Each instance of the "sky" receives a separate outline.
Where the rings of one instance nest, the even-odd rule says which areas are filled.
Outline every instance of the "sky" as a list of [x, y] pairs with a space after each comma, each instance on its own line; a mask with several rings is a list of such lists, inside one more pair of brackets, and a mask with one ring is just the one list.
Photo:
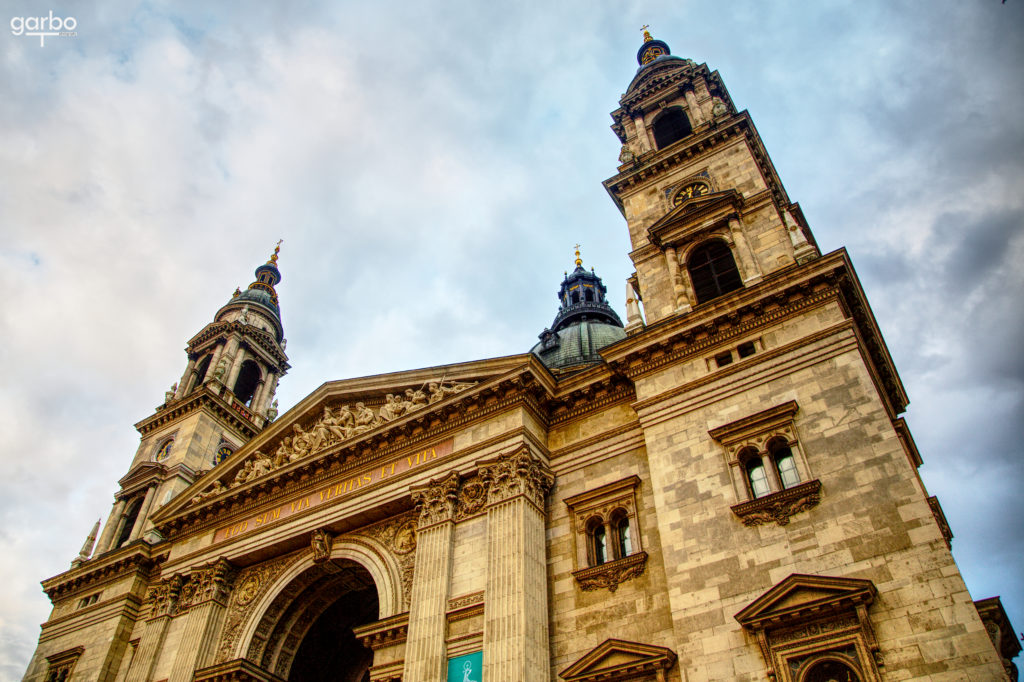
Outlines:
[[0, 42], [0, 486], [0, 681], [21, 679], [50, 608], [38, 581], [66, 570], [97, 518], [105, 517], [139, 442], [133, 424], [150, 415], [185, 368], [184, 347], [282, 239], [280, 300], [292, 367], [277, 392], [286, 409], [325, 381], [526, 352], [555, 315], [557, 286], [581, 242], [583, 261], [605, 279], [613, 306], [624, 316], [624, 280], [632, 272], [626, 224], [600, 184], [615, 173], [619, 149], [609, 115], [634, 74], [643, 24], [680, 55], [719, 71], [737, 107], [750, 112], [792, 201], [799, 202], [823, 252], [848, 248], [912, 402], [905, 415], [924, 459], [920, 472], [953, 527], [953, 553], [975, 600], [999, 594], [1017, 630], [1024, 630], [1024, 495], [1024, 265], [1024, 3], [1019, 0], [763, 2], [757, 0], [487, 3], [478, 1], [225, 3], [106, 0], [102, 3], [3, 3], [2, 17], [74, 16], [77, 35], [38, 39], [6, 31]]

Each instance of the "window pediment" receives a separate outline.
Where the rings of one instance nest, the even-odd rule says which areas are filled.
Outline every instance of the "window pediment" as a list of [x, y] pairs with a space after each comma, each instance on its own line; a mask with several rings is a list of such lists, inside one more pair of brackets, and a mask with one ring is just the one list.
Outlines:
[[855, 611], [857, 606], [865, 606], [871, 604], [877, 591], [870, 580], [799, 574], [792, 574], [759, 597], [734, 616], [744, 627], [755, 630], [770, 627], [779, 627], [799, 623], [810, 617], [818, 618], [824, 613], [844, 611]]
[[669, 648], [615, 639], [608, 639], [558, 675], [566, 682], [611, 682], [621, 680], [629, 680], [641, 675], [663, 673], [673, 668], [677, 655]]
[[720, 225], [743, 208], [744, 202], [742, 195], [735, 188], [691, 198], [682, 202], [648, 228], [648, 234], [652, 243], [658, 246], [678, 246], [692, 239], [705, 231]]

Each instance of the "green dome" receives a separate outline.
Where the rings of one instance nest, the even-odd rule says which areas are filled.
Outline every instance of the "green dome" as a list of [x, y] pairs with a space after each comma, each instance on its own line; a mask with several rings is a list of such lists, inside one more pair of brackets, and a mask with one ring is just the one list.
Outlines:
[[578, 322], [562, 328], [555, 332], [547, 331], [541, 335], [541, 341], [532, 348], [531, 352], [539, 357], [546, 367], [553, 370], [570, 368], [600, 362], [599, 350], [625, 338], [627, 334], [621, 325], [617, 326], [601, 320], [590, 320], [584, 318]]

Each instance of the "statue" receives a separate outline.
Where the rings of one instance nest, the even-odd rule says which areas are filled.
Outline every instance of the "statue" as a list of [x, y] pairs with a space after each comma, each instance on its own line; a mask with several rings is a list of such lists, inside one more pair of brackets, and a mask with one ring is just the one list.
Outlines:
[[291, 447], [291, 437], [285, 436], [277, 448], [273, 460], [273, 466], [276, 468], [283, 466], [289, 462], [294, 452]]
[[406, 411], [401, 401], [392, 394], [387, 394], [384, 405], [379, 409], [378, 413], [379, 419], [385, 422], [391, 421], [402, 415]]
[[329, 533], [322, 529], [317, 529], [312, 532], [311, 539], [311, 544], [313, 552], [313, 560], [316, 564], [330, 559], [331, 546], [333, 538]]
[[627, 164], [633, 162], [635, 159], [635, 155], [629, 146], [624, 143], [621, 147], [620, 154], [618, 158], [620, 164]]
[[278, 401], [279, 400], [275, 399], [270, 407], [267, 411], [267, 417], [269, 423], [276, 419], [279, 413], [278, 405]]
[[409, 389], [405, 389], [405, 397], [406, 413], [428, 405], [428, 399], [422, 388], [417, 390]]
[[728, 111], [727, 107], [721, 98], [716, 97], [713, 99], [712, 114], [713, 118], [719, 118], [726, 115]]
[[357, 402], [355, 406], [354, 421], [354, 429], [355, 433], [362, 433], [373, 427], [377, 418], [370, 409], [365, 406], [363, 402]]
[[336, 419], [338, 423], [344, 430], [347, 438], [351, 434], [351, 430], [355, 429], [355, 417], [348, 405], [343, 405], [336, 414]]
[[192, 504], [198, 504], [204, 500], [215, 496], [229, 489], [225, 487], [219, 479], [215, 479], [209, 488], [193, 497], [191, 501]]
[[312, 434], [303, 430], [299, 424], [294, 424], [293, 427], [294, 436], [292, 438], [292, 447], [295, 452], [295, 459], [302, 458], [310, 454], [312, 442]]
[[267, 456], [257, 450], [251, 458], [252, 466], [249, 474], [246, 480], [250, 481], [260, 477], [268, 473], [272, 470], [273, 466], [272, 460]]
[[239, 486], [249, 480], [253, 465], [252, 460], [246, 460], [243, 467], [237, 472], [233, 481], [230, 486], [232, 488]]
[[174, 398], [177, 391], [178, 385], [176, 381], [172, 386], [169, 391], [165, 392], [165, 404], [171, 402]]
[[327, 440], [343, 440], [348, 436], [339, 418], [329, 407], [324, 406], [324, 414], [318, 424], [326, 433]]
[[221, 381], [228, 370], [228, 363], [226, 358], [221, 357], [216, 367], [213, 375], [216, 380]]
[[244, 305], [243, 309], [237, 319], [238, 323], [242, 325], [248, 325], [248, 317], [249, 305]]
[[472, 387], [476, 383], [460, 382], [451, 382], [448, 386], [444, 386], [443, 378], [441, 382], [429, 382], [428, 389], [430, 395], [428, 403], [432, 404]]

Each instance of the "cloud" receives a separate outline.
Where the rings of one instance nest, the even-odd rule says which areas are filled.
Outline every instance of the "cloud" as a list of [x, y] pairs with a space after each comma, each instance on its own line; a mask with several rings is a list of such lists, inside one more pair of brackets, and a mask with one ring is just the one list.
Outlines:
[[238, 7], [200, 2], [106, 3], [75, 7], [80, 35], [39, 45], [7, 34], [0, 45], [0, 174], [0, 292], [0, 358], [5, 372], [0, 387], [0, 540], [7, 551], [0, 555], [0, 679], [20, 679], [48, 610], [36, 582], [65, 569], [98, 515], [105, 514], [139, 440], [130, 425], [149, 414], [184, 368], [183, 347], [283, 237], [281, 302], [293, 367], [277, 393], [286, 408], [327, 380], [527, 351], [555, 315], [555, 291], [578, 240], [623, 314], [623, 281], [632, 269], [626, 227], [599, 182], [614, 173], [618, 147], [608, 116], [634, 73], [640, 25], [647, 23], [679, 53], [719, 70], [738, 106], [749, 109], [792, 199], [799, 200], [824, 251], [848, 245], [913, 402], [908, 418], [926, 460], [922, 473], [953, 524], [956, 557], [975, 598], [1001, 593], [1014, 623], [1024, 623], [1024, 583], [1014, 571], [1024, 543], [1017, 529], [1022, 456], [1021, 269], [1023, 91], [1017, 86], [1024, 50], [1019, 6], [948, 2], [925, 6], [852, 3], [815, 7], [744, 2], [706, 6], [642, 2], [626, 7], [578, 2], [508, 6], [466, 2], [384, 5], [307, 2]]

